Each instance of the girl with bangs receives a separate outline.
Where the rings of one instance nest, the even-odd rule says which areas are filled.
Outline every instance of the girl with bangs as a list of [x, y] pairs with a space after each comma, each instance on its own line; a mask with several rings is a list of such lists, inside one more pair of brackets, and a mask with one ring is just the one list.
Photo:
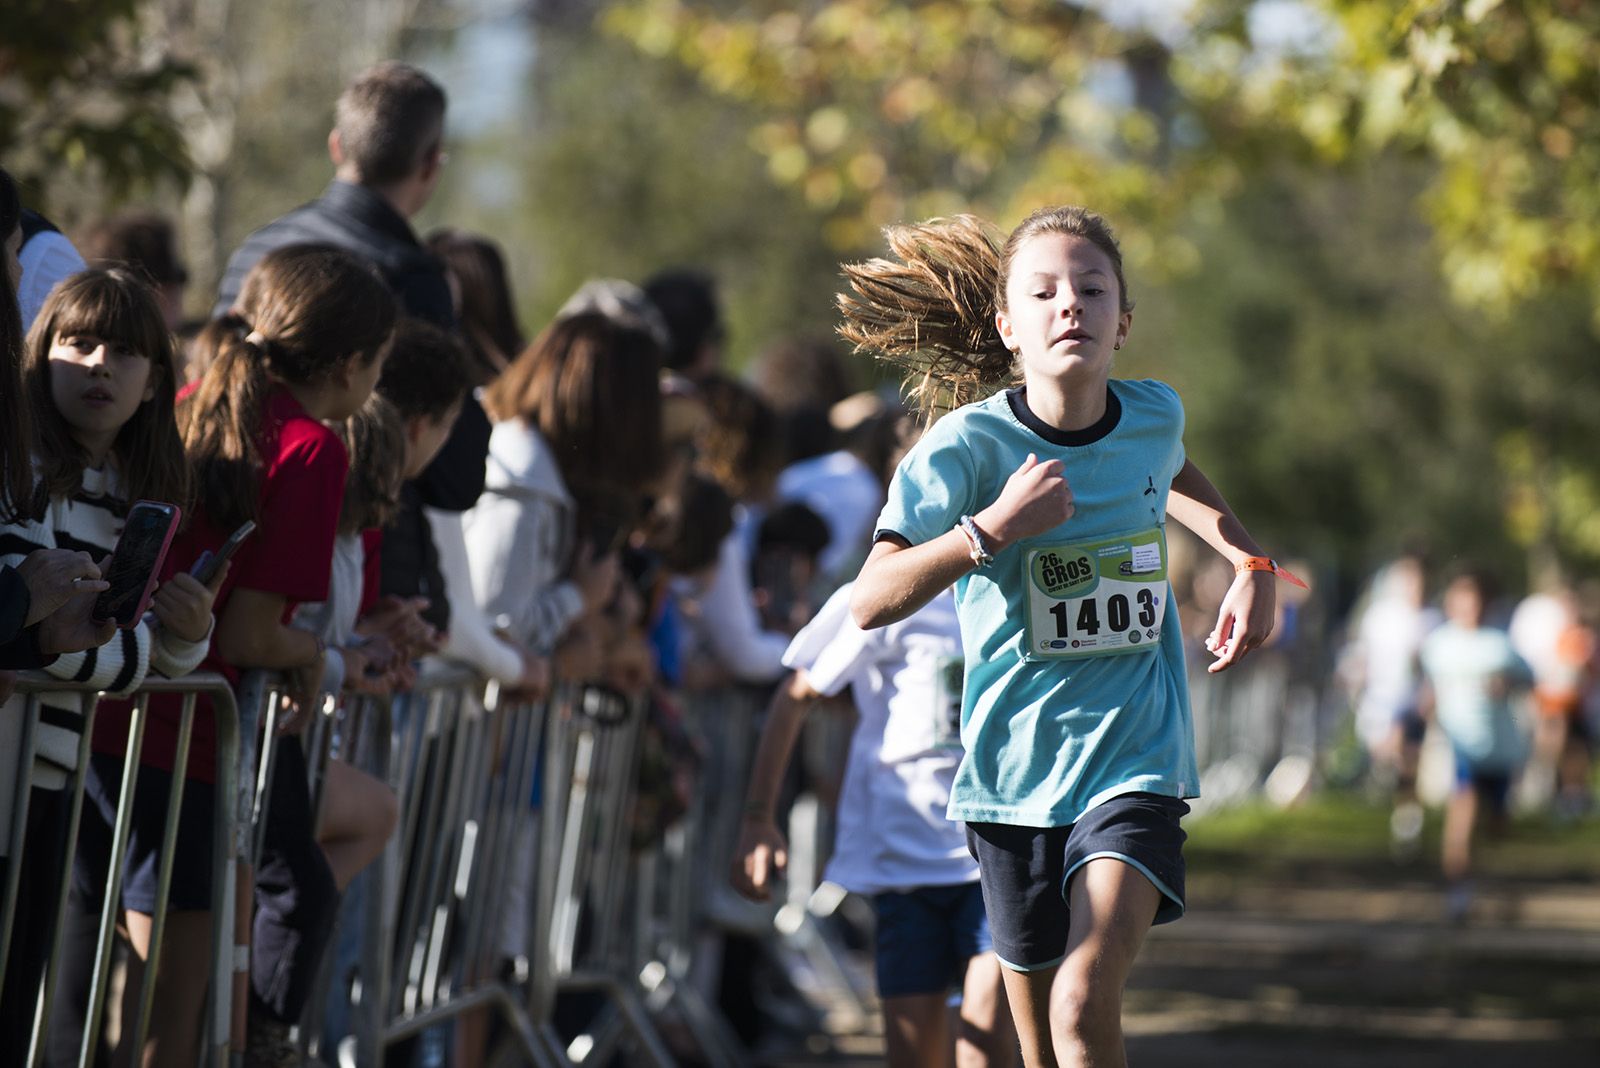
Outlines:
[[[126, 270], [86, 271], [67, 279], [50, 295], [28, 338], [23, 390], [34, 414], [31, 445], [37, 482], [28, 505], [0, 527], [1, 560], [13, 565], [31, 552], [65, 547], [103, 558], [115, 547], [131, 503], [144, 498], [187, 506], [192, 481], [174, 419], [177, 374], [174, 348], [153, 291]], [[3, 1048], [25, 1048], [39, 976], [49, 951], [53, 916], [70, 807], [69, 780], [81, 770], [78, 760], [84, 726], [78, 692], [44, 695], [32, 768], [11, 770], [32, 779], [25, 843], [26, 873], [18, 915], [31, 918], [18, 929], [4, 1000], [5, 1035]], [[162, 582], [147, 617], [97, 648], [64, 654], [43, 669], [53, 677], [120, 695], [138, 689], [151, 669], [171, 677], [187, 674], [203, 660], [211, 633], [213, 596], [225, 573], [206, 586], [184, 573]], [[0, 716], [0, 753], [15, 762], [22, 719], [20, 698]]]
[[[254, 882], [256, 900], [251, 959], [250, 1054], [255, 1063], [274, 1060], [310, 993], [320, 950], [336, 915], [338, 893], [327, 857], [317, 845], [300, 737], [323, 675], [327, 643], [318, 635], [287, 625], [298, 604], [328, 599], [334, 546], [348, 470], [347, 448], [325, 423], [344, 420], [362, 408], [381, 371], [397, 319], [395, 301], [375, 271], [351, 254], [323, 246], [299, 245], [275, 250], [250, 271], [234, 309], [208, 324], [194, 343], [207, 374], [186, 390], [176, 412], [176, 429], [194, 471], [197, 506], [168, 554], [165, 575], [188, 570], [203, 551], [214, 551], [247, 519], [256, 523], [215, 596], [215, 635], [203, 666], [236, 683], [246, 669], [265, 669], [289, 676], [298, 714], [286, 725], [277, 751], [263, 854]], [[186, 775], [176, 848], [180, 858], [168, 896], [169, 945], [183, 945], [184, 952], [164, 954], [157, 979], [156, 1007], [146, 1048], [133, 1053], [149, 1063], [196, 1064], [208, 975], [216, 732], [208, 701], [199, 700], [187, 768], [174, 767], [182, 701], [158, 696], [151, 700], [140, 775], [157, 783]], [[103, 885], [131, 707], [127, 702], [107, 702], [95, 722], [90, 781], [96, 804], [85, 804], [85, 840], [79, 843], [80, 889], [86, 897], [76, 915], [97, 909], [95, 885]], [[146, 789], [141, 781], [137, 796], [163, 799], [149, 811], [137, 803], [123, 886], [123, 905], [137, 951], [155, 908], [165, 789]], [[67, 1049], [80, 1033], [81, 1001], [52, 1013], [52, 1044]], [[104, 836], [101, 843], [87, 842], [91, 828]]]
[[[113, 625], [91, 620], [92, 597], [107, 588], [89, 554], [58, 548], [31, 553], [20, 567], [0, 566], [0, 669], [38, 668], [57, 652], [85, 649], [108, 641]], [[32, 497], [33, 479], [30, 457], [32, 416], [21, 386], [25, 332], [16, 294], [21, 280], [22, 206], [16, 182], [0, 167], [0, 399], [5, 416], [0, 421], [0, 519], [16, 519]], [[0, 702], [10, 697], [15, 678], [9, 670], [0, 670]]]

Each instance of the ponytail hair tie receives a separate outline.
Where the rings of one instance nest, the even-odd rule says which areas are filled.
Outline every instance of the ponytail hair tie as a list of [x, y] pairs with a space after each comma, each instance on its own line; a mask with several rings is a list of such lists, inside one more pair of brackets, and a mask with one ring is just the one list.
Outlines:
[[265, 348], [267, 344], [267, 339], [259, 331], [253, 330], [245, 335], [243, 340], [247, 343], [260, 348]]

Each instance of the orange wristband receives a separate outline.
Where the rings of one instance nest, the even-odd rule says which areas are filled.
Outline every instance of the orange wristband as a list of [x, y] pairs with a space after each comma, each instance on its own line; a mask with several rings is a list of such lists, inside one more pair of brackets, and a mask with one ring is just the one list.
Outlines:
[[1251, 556], [1244, 559], [1235, 565], [1236, 574], [1248, 571], [1264, 571], [1271, 572], [1281, 579], [1303, 589], [1309, 589], [1308, 585], [1302, 580], [1278, 564], [1272, 558], [1257, 556]]

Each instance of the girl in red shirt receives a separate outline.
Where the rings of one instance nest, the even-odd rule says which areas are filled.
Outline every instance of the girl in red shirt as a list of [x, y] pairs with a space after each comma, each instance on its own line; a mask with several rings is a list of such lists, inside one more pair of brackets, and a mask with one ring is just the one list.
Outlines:
[[[337, 893], [327, 860], [315, 840], [304, 753], [298, 736], [323, 674], [326, 648], [320, 637], [287, 624], [298, 603], [326, 600], [348, 465], [346, 448], [325, 422], [345, 419], [359, 410], [377, 382], [397, 319], [396, 303], [375, 271], [347, 252], [303, 244], [276, 250], [251, 270], [232, 311], [209, 324], [196, 341], [197, 362], [208, 369], [178, 407], [178, 425], [194, 471], [199, 506], [169, 554], [167, 570], [188, 569], [203, 550], [214, 550], [246, 519], [257, 523], [215, 599], [216, 628], [204, 670], [216, 670], [235, 682], [248, 668], [284, 672], [298, 697], [275, 761], [265, 846], [255, 878], [256, 910], [253, 925], [251, 1030], [286, 1031], [311, 993], [318, 954], [336, 914]], [[203, 702], [194, 724], [178, 843], [179, 868], [169, 898], [174, 918], [197, 912], [203, 921], [184, 928], [209, 934], [212, 789], [216, 756], [214, 724]], [[199, 936], [162, 960], [151, 1042], [156, 1063], [195, 1063], [207, 977], [209, 938]], [[107, 707], [96, 724], [94, 769], [113, 799], [126, 743], [126, 714]], [[151, 702], [143, 763], [171, 770], [180, 712], [178, 701]], [[130, 854], [124, 890], [124, 906], [136, 911], [154, 906], [154, 859]], [[148, 828], [151, 854], [159, 841], [159, 824]]]

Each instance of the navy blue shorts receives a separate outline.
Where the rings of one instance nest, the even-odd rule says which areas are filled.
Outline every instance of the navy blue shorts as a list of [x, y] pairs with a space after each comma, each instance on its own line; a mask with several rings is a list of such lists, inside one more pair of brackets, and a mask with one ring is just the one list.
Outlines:
[[[161, 851], [172, 773], [141, 765], [136, 785], [128, 850], [122, 878], [122, 907], [130, 911], [154, 915]], [[108, 872], [123, 765], [122, 758], [97, 753], [90, 756], [74, 872], [74, 889], [81, 899], [97, 906], [101, 902]], [[168, 902], [172, 910], [209, 910], [211, 906], [211, 875], [215, 787], [210, 784], [188, 779], [184, 784]]]
[[1069, 932], [1068, 884], [1073, 872], [1092, 859], [1111, 857], [1124, 861], [1143, 873], [1162, 894], [1153, 924], [1178, 920], [1185, 908], [1185, 867], [1182, 850], [1186, 835], [1179, 823], [1190, 807], [1178, 798], [1146, 793], [1133, 793], [1114, 797], [1092, 809], [1071, 826], [1041, 828], [989, 823], [967, 823], [968, 848], [979, 863], [980, 878], [995, 950], [1002, 963], [1017, 971], [1036, 971], [1056, 966], [1065, 956]]
[[991, 938], [978, 882], [880, 893], [872, 898], [876, 916], [876, 974], [879, 997], [884, 998], [945, 993], [961, 985], [969, 959], [992, 949]]
[[1487, 770], [1475, 768], [1467, 759], [1457, 753], [1456, 772], [1457, 790], [1473, 790], [1494, 814], [1502, 816], [1509, 812], [1509, 798], [1512, 781], [1511, 772], [1502, 770]]

